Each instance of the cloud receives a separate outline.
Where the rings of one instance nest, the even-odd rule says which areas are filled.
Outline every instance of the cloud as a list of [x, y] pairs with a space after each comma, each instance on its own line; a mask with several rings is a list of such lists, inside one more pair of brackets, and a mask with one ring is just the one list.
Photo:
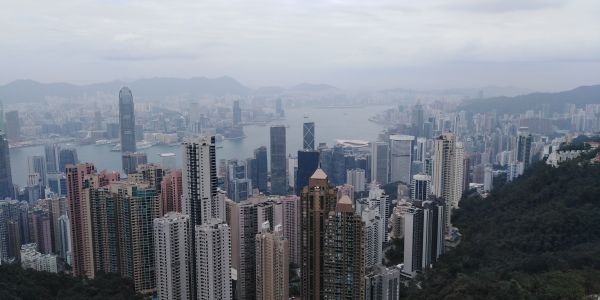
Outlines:
[[[47, 81], [95, 81], [126, 77], [177, 76], [183, 77], [231, 75], [251, 85], [289, 85], [305, 81], [326, 81], [341, 86], [375, 86], [408, 83], [405, 71], [433, 72], [437, 69], [483, 74], [490, 80], [509, 80], [501, 76], [488, 76], [488, 70], [497, 70], [497, 63], [530, 62], [531, 70], [518, 70], [537, 77], [542, 67], [538, 64], [562, 66], [567, 62], [581, 69], [580, 61], [597, 61], [600, 53], [600, 2], [581, 0], [520, 0], [459, 0], [387, 1], [267, 0], [241, 1], [204, 0], [142, 1], [61, 0], [50, 3], [28, 0], [20, 0], [4, 5], [0, 13], [0, 67], [12, 71], [0, 73], [0, 83], [19, 78], [29, 78]], [[429, 85], [424, 75], [419, 83], [410, 79], [411, 84]], [[526, 76], [521, 85], [538, 84], [537, 80], [526, 81]], [[454, 84], [461, 79], [445, 75]], [[476, 76], [472, 76], [463, 83], [468, 86]], [[582, 69], [591, 77], [597, 73]], [[558, 83], [548, 79], [550, 88]], [[502, 86], [505, 82], [487, 82]]]

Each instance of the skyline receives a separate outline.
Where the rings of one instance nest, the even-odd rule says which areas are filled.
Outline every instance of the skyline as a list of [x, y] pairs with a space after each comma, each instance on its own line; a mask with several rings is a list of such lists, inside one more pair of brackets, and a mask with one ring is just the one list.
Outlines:
[[304, 82], [326, 83], [345, 89], [413, 88], [418, 89], [478, 87], [491, 85], [514, 86], [543, 91], [552, 91], [597, 83], [590, 80], [600, 76], [600, 39], [598, 15], [600, 4], [589, 1], [483, 1], [461, 0], [449, 5], [437, 0], [414, 3], [339, 1], [287, 1], [282, 3], [270, 1], [225, 3], [217, 1], [162, 3], [155, 1], [62, 1], [48, 5], [26, 0], [8, 5], [0, 13], [3, 55], [0, 64], [11, 71], [0, 76], [0, 84], [19, 79], [31, 79], [43, 82], [70, 82], [82, 84], [120, 79], [157, 77], [231, 76], [253, 87], [277, 85], [288, 86]]

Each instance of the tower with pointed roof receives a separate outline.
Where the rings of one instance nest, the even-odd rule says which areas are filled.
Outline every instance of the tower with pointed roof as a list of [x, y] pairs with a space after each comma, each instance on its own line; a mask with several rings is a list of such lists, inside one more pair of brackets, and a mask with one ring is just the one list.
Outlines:
[[302, 282], [302, 299], [360, 299], [364, 293], [364, 277], [363, 258], [364, 248], [362, 222], [361, 217], [355, 213], [352, 201], [349, 196], [342, 196], [338, 201], [336, 188], [330, 184], [327, 174], [322, 169], [318, 168], [309, 179], [309, 185], [303, 188], [301, 195], [301, 234], [302, 262], [301, 266]]

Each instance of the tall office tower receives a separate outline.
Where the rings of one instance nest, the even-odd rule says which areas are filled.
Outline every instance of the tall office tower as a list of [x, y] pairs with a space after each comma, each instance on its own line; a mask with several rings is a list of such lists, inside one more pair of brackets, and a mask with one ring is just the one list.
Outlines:
[[252, 196], [252, 183], [250, 179], [233, 179], [229, 185], [229, 191], [228, 195], [233, 201], [237, 202], [241, 202], [247, 199]]
[[454, 186], [455, 184], [454, 191], [454, 199], [452, 203], [453, 209], [459, 208], [459, 202], [465, 189], [465, 160], [464, 145], [460, 142], [455, 143], [454, 164]]
[[365, 191], [366, 182], [365, 175], [365, 170], [361, 169], [353, 169], [347, 171], [346, 182], [346, 183], [351, 185], [354, 187], [354, 191], [357, 192], [361, 192]]
[[184, 213], [190, 215], [192, 225], [199, 225], [211, 218], [212, 202], [217, 196], [217, 182], [216, 169], [215, 146], [215, 139], [212, 135], [211, 137], [190, 138], [184, 141], [182, 147], [182, 160], [183, 158], [182, 181], [183, 192], [182, 201], [182, 209]]
[[315, 123], [313, 122], [306, 122], [304, 123], [303, 124], [303, 149], [306, 150], [315, 150]]
[[287, 164], [286, 156], [286, 128], [283, 126], [272, 126], [270, 129], [270, 150], [271, 160], [270, 164], [271, 170], [271, 194], [278, 195], [287, 195], [286, 162]]
[[66, 166], [70, 164], [74, 165], [79, 163], [76, 149], [72, 148], [67, 148], [63, 149], [60, 149], [59, 156], [59, 172], [65, 172], [66, 174]]
[[22, 244], [29, 243], [31, 242], [29, 226], [30, 226], [29, 217], [29, 206], [28, 202], [24, 201], [21, 201], [19, 205], [19, 214], [20, 224], [19, 228], [21, 237], [20, 239]]
[[427, 200], [431, 192], [431, 177], [427, 175], [423, 174], [418, 174], [413, 176], [411, 187], [411, 199], [416, 200], [423, 201]]
[[427, 152], [428, 150], [428, 143], [426, 138], [424, 138], [420, 137], [416, 139], [415, 145], [415, 149], [413, 157], [413, 161], [415, 161], [424, 162], [426, 158], [428, 158]]
[[523, 163], [524, 167], [523, 169], [527, 169], [531, 162], [531, 151], [532, 135], [527, 132], [529, 128], [525, 127], [521, 127], [518, 134], [517, 141], [516, 162]]
[[181, 169], [176, 169], [167, 174], [163, 179], [161, 183], [160, 195], [161, 199], [160, 214], [161, 216], [169, 212], [182, 212], [181, 202], [181, 198], [183, 193], [182, 180], [182, 173]]
[[130, 89], [124, 86], [119, 92], [119, 120], [120, 130], [121, 148], [121, 152], [136, 152], [135, 120], [134, 105], [132, 93]]
[[309, 179], [319, 166], [319, 152], [314, 150], [299, 150], [298, 153], [298, 167], [296, 177], [296, 194], [299, 195], [303, 188], [308, 185]]
[[422, 106], [419, 101], [413, 108], [412, 112], [411, 121], [413, 129], [413, 132], [416, 137], [420, 137], [424, 136], [423, 128], [424, 118], [424, 113], [423, 106]]
[[412, 277], [414, 277], [418, 271], [422, 270], [423, 250], [423, 212], [421, 208], [415, 207], [411, 207], [404, 215], [404, 267], [403, 272]]
[[365, 300], [398, 300], [401, 286], [401, 278], [400, 269], [393, 267], [387, 268], [383, 266], [379, 266], [375, 268], [365, 276]]
[[263, 193], [268, 191], [267, 183], [269, 174], [269, 168], [267, 160], [267, 147], [263, 146], [254, 150], [254, 158], [256, 158], [256, 183], [253, 184], [258, 188], [258, 190]]
[[330, 211], [327, 216], [324, 224], [323, 283], [323, 299], [361, 299], [364, 295], [365, 290], [364, 281], [365, 270], [364, 267], [364, 250], [363, 227], [361, 217], [355, 213], [352, 201], [349, 197], [344, 196], [337, 202], [335, 211]]
[[10, 261], [16, 258], [14, 251], [11, 251], [16, 247], [20, 247], [20, 245], [16, 246], [15, 242], [19, 240], [11, 230], [16, 230], [15, 226], [9, 226], [9, 223], [13, 222], [20, 223], [21, 219], [20, 204], [17, 200], [0, 200], [0, 264], [4, 261]]
[[6, 139], [4, 134], [0, 133], [0, 199], [10, 198], [14, 198], [14, 188], [12, 180], [11, 166], [10, 161], [10, 156], [8, 140]]
[[160, 218], [154, 219], [154, 234], [155, 262], [157, 294], [159, 300], [182, 299], [191, 299], [190, 288], [193, 282], [190, 276], [189, 267], [194, 261], [190, 256], [190, 252], [191, 229], [189, 216], [176, 212], [169, 212]]
[[296, 177], [296, 176], [298, 169], [298, 158], [291, 155], [289, 155], [287, 159], [287, 176], [288, 188], [289, 188], [295, 191]]
[[66, 167], [67, 185], [67, 196], [69, 204], [69, 214], [71, 223], [72, 253], [72, 260], [73, 274], [76, 276], [86, 276], [90, 278], [94, 278], [94, 263], [90, 204], [89, 197], [89, 189], [93, 184], [90, 177], [97, 172], [93, 164], [87, 163], [85, 164], [69, 165]]
[[229, 226], [218, 219], [206, 220], [204, 224], [195, 226], [195, 245], [196, 251], [195, 263], [197, 271], [196, 281], [197, 299], [220, 299], [227, 300], [232, 299], [231, 272], [231, 245], [230, 230]]
[[152, 293], [156, 290], [156, 286], [153, 229], [153, 220], [159, 217], [159, 200], [156, 190], [148, 184], [123, 181], [110, 183], [110, 190], [116, 198], [117, 207], [117, 226], [119, 241], [119, 256], [120, 262], [119, 267], [121, 275], [133, 279], [136, 292], [144, 294]]
[[20, 260], [20, 247], [22, 244], [20, 237], [20, 225], [18, 221], [9, 220], [6, 224], [8, 250], [7, 257], [14, 258], [15, 262]]
[[232, 111], [233, 115], [233, 120], [232, 122], [234, 127], [236, 127], [240, 125], [241, 123], [241, 110], [239, 100], [234, 100], [233, 105]]
[[176, 169], [176, 154], [174, 153], [161, 153], [160, 155], [161, 159], [161, 163], [160, 164], [165, 170], [170, 171], [171, 171]]
[[325, 236], [324, 227], [325, 222], [328, 217], [330, 211], [334, 211], [337, 203], [337, 189], [330, 184], [327, 176], [321, 169], [317, 169], [309, 180], [309, 185], [303, 188], [301, 195], [301, 253], [302, 257], [301, 274], [302, 278], [301, 291], [301, 299], [314, 300], [324, 298], [324, 286], [322, 285], [324, 273]]
[[46, 168], [48, 173], [52, 173], [64, 171], [59, 169], [59, 158], [60, 146], [57, 144], [50, 144], [44, 146], [44, 151], [46, 163]]
[[383, 230], [382, 247], [387, 244], [389, 237], [388, 229], [389, 225], [391, 200], [390, 198], [380, 186], [376, 184], [371, 184], [369, 188], [369, 192], [368, 201], [370, 207], [379, 207], [379, 214], [381, 218]]
[[276, 104], [275, 111], [277, 116], [281, 118], [285, 117], [285, 113], [283, 107], [282, 99], [280, 98], [276, 100]]
[[274, 220], [274, 224], [279, 225], [279, 224], [283, 225], [283, 237], [289, 241], [290, 253], [290, 263], [294, 264], [296, 267], [300, 267], [301, 261], [300, 244], [300, 198], [297, 196], [283, 196], [278, 199], [280, 204], [275, 212]]
[[410, 184], [411, 181], [412, 155], [415, 140], [414, 136], [400, 135], [393, 135], [389, 137], [390, 149], [390, 182], [400, 181], [406, 184]]
[[94, 249], [94, 269], [95, 273], [101, 272], [108, 273], [120, 273], [119, 264], [119, 236], [124, 233], [119, 232], [118, 219], [117, 196], [113, 194], [109, 187], [104, 187], [94, 188], [90, 189], [90, 201], [91, 219]]
[[283, 235], [282, 225], [276, 225], [273, 231], [270, 230], [271, 227], [268, 221], [262, 224], [261, 232], [256, 235], [256, 299], [269, 300], [285, 299], [289, 298], [289, 241]]
[[28, 167], [28, 173], [31, 174], [38, 174], [39, 176], [39, 182], [38, 184], [45, 187], [47, 184], [47, 175], [45, 162], [45, 158], [42, 156], [29, 156], [27, 161]]
[[362, 210], [361, 217], [364, 224], [364, 235], [363, 233], [364, 241], [364, 268], [368, 270], [382, 263], [383, 255], [383, 241], [384, 232], [383, 221], [380, 215], [379, 208], [378, 206], [372, 207], [367, 207]]
[[143, 164], [147, 164], [147, 157], [146, 153], [142, 152], [124, 152], [126, 153], [122, 153], [122, 167], [125, 174], [128, 174], [135, 173], [138, 166]]
[[457, 144], [454, 133], [445, 133], [434, 140], [434, 161], [431, 193], [437, 197], [442, 197], [446, 201], [444, 217], [445, 217], [445, 225], [444, 234], [449, 235], [451, 228], [451, 211], [454, 206], [458, 204], [462, 190], [463, 181], [462, 174], [463, 165], [462, 167], [462, 146]]
[[423, 269], [430, 268], [432, 264], [438, 261], [439, 257], [445, 252], [445, 240], [443, 232], [444, 226], [444, 208], [445, 204], [443, 200], [431, 196], [430, 199], [421, 203], [421, 206], [423, 210], [423, 252], [422, 267]]
[[9, 140], [18, 140], [20, 137], [21, 131], [18, 111], [9, 111], [5, 113], [5, 119], [6, 123], [5, 126], [6, 138]]
[[59, 218], [62, 214], [66, 214], [67, 208], [66, 198], [60, 198], [54, 194], [51, 198], [46, 199], [46, 203], [48, 207], [48, 213], [51, 221], [52, 237], [51, 241], [52, 243], [52, 252], [57, 254], [61, 252], [59, 240], [60, 233], [59, 228]]
[[338, 144], [333, 147], [332, 152], [331, 173], [327, 173], [330, 177], [330, 182], [334, 185], [338, 186], [344, 184], [346, 179], [346, 157], [343, 145]]
[[71, 264], [71, 250], [72, 252], [71, 243], [71, 236], [70, 221], [67, 215], [66, 214], [59, 216], [59, 234], [58, 241], [61, 245], [60, 248], [60, 252], [57, 254], [68, 263], [66, 264]]
[[389, 182], [389, 144], [384, 142], [372, 142], [371, 167], [371, 181], [384, 185]]

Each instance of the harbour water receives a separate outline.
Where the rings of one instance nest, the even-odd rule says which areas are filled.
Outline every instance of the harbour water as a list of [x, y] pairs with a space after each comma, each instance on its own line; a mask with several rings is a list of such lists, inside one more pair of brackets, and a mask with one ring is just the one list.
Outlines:
[[[270, 125], [286, 125], [287, 153], [292, 154], [302, 147], [302, 124], [309, 121], [315, 122], [315, 143], [324, 142], [331, 146], [338, 139], [357, 139], [370, 141], [376, 139], [378, 134], [382, 131], [383, 127], [367, 120], [377, 113], [389, 108], [389, 106], [367, 106], [363, 107], [325, 108], [286, 108], [286, 119], [265, 126], [255, 125], [250, 125], [243, 127], [247, 138], [235, 140], [225, 140], [217, 143], [217, 159], [244, 159], [252, 156], [255, 149], [261, 146], [266, 146], [269, 152]], [[121, 152], [111, 152], [112, 145], [69, 145], [77, 149], [78, 158], [80, 162], [90, 162], [95, 164], [98, 169], [121, 170]], [[10, 150], [12, 175], [14, 183], [22, 186], [26, 185], [27, 173], [27, 156], [44, 155], [44, 146], [31, 146], [33, 147], [14, 148]], [[147, 153], [149, 162], [160, 162], [160, 153], [172, 152], [176, 154], [177, 166], [181, 166], [180, 153], [180, 148], [176, 146], [157, 145], [142, 151]]]

